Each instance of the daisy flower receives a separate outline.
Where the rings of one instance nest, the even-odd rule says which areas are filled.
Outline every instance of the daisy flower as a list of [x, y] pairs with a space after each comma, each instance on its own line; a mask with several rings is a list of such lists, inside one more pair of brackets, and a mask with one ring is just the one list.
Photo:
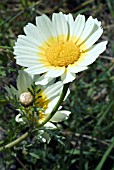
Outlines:
[[92, 64], [98, 57], [106, 48], [107, 41], [101, 42], [94, 45], [95, 42], [102, 36], [103, 30], [101, 26], [101, 22], [91, 16], [85, 21], [85, 15], [78, 15], [74, 21], [72, 14], [65, 15], [61, 12], [59, 13], [54, 13], [51, 20], [45, 15], [40, 16], [36, 17], [36, 26], [30, 23], [24, 27], [24, 31], [26, 35], [19, 35], [14, 47], [14, 52], [16, 63], [27, 68], [24, 70], [32, 75], [43, 74], [43, 79], [48, 78], [52, 78], [61, 77], [62, 82], [65, 84], [73, 81], [76, 77], [76, 73], [80, 72], [86, 69], [88, 65]]
[[[16, 109], [20, 112], [16, 117], [16, 121], [19, 122], [24, 122], [26, 117], [27, 117], [28, 120], [32, 118], [32, 121], [38, 125], [39, 125], [49, 116], [53, 109], [56, 104], [57, 103], [63, 88], [63, 84], [60, 80], [56, 83], [50, 85], [44, 86], [39, 85], [35, 87], [35, 93], [33, 93], [33, 91], [32, 87], [34, 83], [34, 78], [33, 78], [27, 73], [23, 71], [20, 71], [17, 80], [17, 88], [16, 90], [13, 86], [7, 87], [6, 88], [7, 92], [8, 92], [11, 99], [12, 99], [15, 97], [16, 97], [21, 106], [19, 109]], [[65, 110], [58, 110], [55, 114], [50, 120], [50, 121], [45, 124], [44, 126], [49, 128], [53, 128], [57, 127], [51, 122], [60, 122], [68, 118], [70, 111]], [[58, 108], [60, 109], [62, 107]], [[33, 112], [34, 109], [34, 114]]]

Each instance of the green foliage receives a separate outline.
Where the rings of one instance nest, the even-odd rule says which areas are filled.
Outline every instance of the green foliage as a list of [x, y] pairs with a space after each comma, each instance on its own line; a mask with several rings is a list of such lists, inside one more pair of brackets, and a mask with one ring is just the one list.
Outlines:
[[87, 17], [91, 14], [94, 18], [98, 17], [98, 19], [102, 21], [104, 31], [102, 39], [105, 39], [109, 41], [107, 50], [94, 64], [89, 67], [89, 69], [77, 75], [77, 79], [71, 85], [71, 94], [63, 106], [66, 109], [71, 110], [72, 114], [68, 120], [58, 125], [59, 131], [45, 130], [45, 135], [49, 139], [45, 143], [41, 140], [39, 131], [35, 128], [31, 137], [21, 143], [10, 150], [4, 151], [0, 156], [0, 169], [13, 170], [11, 169], [22, 170], [45, 170], [49, 169], [54, 170], [72, 170], [76, 169], [93, 170], [96, 168], [96, 170], [114, 170], [114, 143], [113, 139], [114, 133], [114, 55], [114, 28], [113, 24], [114, 10], [114, 4], [113, 0], [92, 0], [82, 1], [66, 0], [62, 1], [54, 0], [29, 1], [31, 0], [11, 1], [5, 0], [0, 3], [0, 78], [0, 107], [1, 105], [0, 114], [0, 146], [4, 145], [12, 141], [28, 130], [28, 127], [23, 124], [19, 124], [15, 122], [15, 117], [18, 113], [13, 107], [11, 103], [8, 102], [5, 96], [5, 85], [9, 86], [11, 83], [15, 88], [16, 84], [16, 79], [19, 68], [15, 63], [13, 52], [13, 46], [18, 34], [23, 34], [23, 27], [29, 22], [35, 23], [34, 17], [43, 13], [49, 16], [54, 12], [62, 11], [66, 13], [71, 13], [75, 16], [79, 13], [84, 13]]
[[6, 76], [5, 69], [2, 65], [2, 61], [0, 61], [0, 76]]

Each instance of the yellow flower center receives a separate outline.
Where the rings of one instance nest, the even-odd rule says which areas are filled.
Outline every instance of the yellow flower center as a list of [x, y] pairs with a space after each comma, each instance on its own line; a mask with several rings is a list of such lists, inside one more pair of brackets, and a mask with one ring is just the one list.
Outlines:
[[47, 109], [49, 102], [49, 101], [44, 93], [42, 91], [36, 95], [35, 98], [36, 99], [35, 104], [36, 106], [45, 110]]
[[53, 44], [52, 45], [47, 47], [46, 52], [46, 57], [49, 63], [53, 66], [57, 66], [61, 67], [65, 66], [66, 67], [70, 64], [72, 64], [79, 58], [80, 54], [80, 50], [79, 46], [78, 46], [71, 41], [66, 41], [61, 40], [53, 42]]
[[42, 92], [38, 93], [39, 94], [35, 96], [36, 100], [35, 102], [35, 106], [42, 109], [42, 110], [39, 111], [39, 117], [40, 119], [35, 121], [38, 122], [36, 123], [44, 121], [47, 115], [44, 113], [45, 111], [48, 107], [49, 101], [44, 93], [41, 91]]

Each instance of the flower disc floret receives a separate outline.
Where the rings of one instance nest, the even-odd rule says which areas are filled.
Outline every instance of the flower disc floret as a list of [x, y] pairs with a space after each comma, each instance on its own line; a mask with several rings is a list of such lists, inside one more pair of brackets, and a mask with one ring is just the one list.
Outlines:
[[61, 67], [63, 66], [67, 67], [69, 64], [73, 64], [76, 60], [77, 61], [78, 58], [80, 54], [80, 51], [78, 46], [72, 42], [66, 41], [58, 41], [56, 42], [55, 42], [50, 46], [46, 49], [46, 57], [49, 63], [53, 66], [57, 66]]

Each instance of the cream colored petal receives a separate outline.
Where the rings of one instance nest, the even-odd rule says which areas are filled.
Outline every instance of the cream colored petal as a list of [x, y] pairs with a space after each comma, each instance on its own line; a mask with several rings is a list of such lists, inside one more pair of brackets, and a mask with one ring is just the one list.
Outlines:
[[[74, 21], [74, 26], [72, 35], [70, 35], [71, 37], [71, 41], [72, 39], [74, 43], [75, 42], [80, 38], [80, 37], [82, 33], [85, 26], [85, 16], [83, 15], [78, 15], [76, 18], [75, 23]], [[72, 38], [73, 35], [73, 39]]]
[[46, 88], [43, 92], [47, 97], [49, 100], [55, 98], [60, 95], [61, 92], [63, 87], [63, 83], [60, 81], [56, 83], [55, 83], [52, 85]]
[[103, 30], [104, 29], [100, 28], [90, 36], [87, 40], [87, 41], [83, 43], [80, 47], [80, 51], [83, 51], [87, 50], [99, 39], [103, 32]]
[[[57, 103], [60, 97], [60, 95], [56, 97], [50, 99], [50, 101], [48, 105], [48, 107], [45, 111], [46, 114], [50, 114]], [[60, 109], [61, 109], [61, 108], [60, 107]]]
[[100, 27], [101, 25], [101, 21], [97, 21], [99, 20], [96, 18], [94, 19], [97, 26]]
[[36, 56], [37, 54], [37, 53], [32, 51], [20, 50], [16, 49], [15, 51], [14, 49], [14, 55], [19, 56], [17, 57], [25, 55], [32, 56]]
[[23, 119], [21, 118], [21, 114], [18, 114], [15, 118], [16, 122], [23, 122]]
[[[18, 55], [15, 57], [16, 61], [16, 63], [22, 66], [27, 67], [31, 67], [37, 65], [41, 65], [43, 67], [44, 66], [45, 67], [49, 67], [50, 65], [45, 59], [45, 57], [42, 57], [42, 58], [39, 56], [34, 54], [32, 55], [31, 56], [26, 54], [27, 55]], [[43, 63], [45, 64], [42, 64]]]
[[66, 95], [64, 99], [64, 102], [66, 100], [70, 93], [70, 89], [68, 89]]
[[22, 66], [26, 67], [30, 67], [36, 65], [36, 63], [39, 61], [36, 59], [27, 59], [23, 58], [23, 59], [18, 58], [17, 62], [16, 63]]
[[101, 42], [92, 46], [88, 51], [89, 54], [95, 54], [96, 53], [100, 54], [104, 52], [106, 48], [106, 46], [108, 42], [106, 41], [102, 41], [104, 42]]
[[75, 73], [77, 73], [87, 69], [87, 67], [82, 66], [84, 67], [79, 66], [76, 64], [71, 64], [73, 65], [69, 65], [68, 68], [70, 71], [70, 72]]
[[55, 122], [60, 122], [65, 120], [68, 119], [68, 118], [71, 113], [70, 111], [62, 110], [58, 111], [57, 111], [51, 119], [50, 121]]
[[35, 75], [38, 74], [44, 73], [48, 71], [49, 70], [48, 65], [46, 66], [47, 65], [44, 66], [43, 64], [37, 63], [37, 65], [35, 65], [24, 70], [27, 72], [27, 73]]
[[46, 78], [49, 77], [53, 77], [53, 78], [61, 76], [64, 72], [65, 71], [65, 67], [56, 67], [52, 66], [45, 76]]
[[40, 45], [46, 40], [44, 40], [42, 36], [41, 38], [41, 35], [39, 31], [36, 26], [30, 23], [27, 23], [29, 24], [24, 27], [24, 31], [26, 35], [31, 37], [35, 39], [36, 41], [37, 39], [38, 44]]
[[35, 83], [35, 85], [45, 85], [49, 83], [53, 78], [47, 77], [46, 79], [45, 74], [44, 74], [38, 78]]
[[[93, 63], [99, 56], [99, 54], [89, 54], [88, 53], [81, 55], [81, 56], [77, 63], [75, 63], [79, 66], [83, 66], [81, 67], [87, 66]], [[81, 59], [82, 57], [83, 59], [84, 60]]]
[[87, 66], [93, 63], [99, 56], [99, 54], [100, 54], [106, 49], [107, 41], [103, 41], [105, 42], [102, 42], [93, 46], [90, 51], [86, 52], [87, 53], [82, 53], [80, 58], [76, 63], [77, 65], [82, 66]]
[[44, 126], [45, 128], [52, 129], [56, 129], [57, 128], [53, 123], [49, 122], [47, 122]]
[[[46, 142], [50, 141], [50, 137], [48, 133], [44, 131], [45, 132], [41, 133], [41, 138], [42, 142], [45, 142], [48, 141]], [[40, 131], [40, 130], [39, 129], [39, 131]]]
[[[17, 64], [25, 67], [35, 67], [37, 69], [38, 68], [39, 70], [39, 67], [43, 69], [43, 67], [50, 67], [50, 65], [47, 61], [45, 57], [42, 56], [42, 57], [37, 54], [36, 56], [36, 54], [30, 55], [24, 54], [26, 55], [19, 54], [21, 55], [18, 55], [15, 57], [16, 61]], [[44, 68], [47, 70], [50, 70], [48, 69]], [[31, 72], [30, 74], [32, 74]], [[43, 63], [45, 64], [42, 64]], [[29, 71], [29, 68], [28, 69]], [[31, 68], [30, 69], [31, 71]]]
[[73, 35], [74, 24], [74, 20], [72, 14], [67, 14], [69, 15], [64, 14], [66, 20], [68, 24], [68, 33], [69, 37], [71, 35]]
[[56, 31], [54, 27], [54, 26], [51, 21], [47, 16], [43, 14], [42, 16], [36, 17], [36, 24], [39, 31], [41, 35], [45, 40], [46, 42], [49, 38], [53, 37], [52, 38], [57, 36]]
[[30, 63], [21, 62], [18, 60], [17, 59], [16, 64], [17, 64], [24, 67], [31, 67], [35, 65]]
[[26, 46], [14, 46], [14, 50], [15, 50], [28, 51], [29, 54], [29, 51], [35, 53], [38, 53], [39, 52], [37, 48], [30, 47]]
[[94, 23], [94, 27], [93, 28], [87, 37], [88, 40], [94, 32], [95, 33], [97, 30], [103, 28], [101, 26], [101, 22], [96, 19], [93, 19], [93, 17], [91, 17]]
[[59, 13], [53, 13], [52, 18], [52, 22], [56, 30], [57, 36], [59, 36], [58, 38], [61, 38], [59, 35], [61, 35], [63, 39], [67, 39], [68, 33], [68, 27], [67, 22], [63, 13], [61, 12]]
[[20, 46], [22, 45], [32, 47], [37, 47], [39, 45], [39, 41], [38, 40], [33, 38], [33, 37], [23, 35], [19, 35], [16, 43], [15, 44], [15, 45]]
[[95, 24], [94, 20], [91, 15], [86, 22], [85, 25], [84, 29], [80, 37], [80, 38], [76, 44], [79, 45], [84, 41], [85, 41], [88, 36], [89, 36], [93, 29]]
[[63, 82], [63, 84], [65, 84], [73, 81], [76, 77], [76, 76], [73, 72], [72, 74], [68, 68], [67, 68], [63, 74], [62, 73], [61, 79]]
[[32, 59], [32, 55], [33, 56], [36, 55], [34, 56], [38, 55], [39, 51], [38, 48], [34, 48], [23, 46], [24, 47], [20, 46], [14, 46], [14, 55], [18, 56], [25, 55], [31, 56]]
[[33, 54], [35, 55], [30, 56], [32, 55], [17, 55], [15, 58], [16, 60], [21, 59], [34, 59], [32, 60], [37, 59], [38, 61], [38, 55], [36, 54], [37, 55]]

